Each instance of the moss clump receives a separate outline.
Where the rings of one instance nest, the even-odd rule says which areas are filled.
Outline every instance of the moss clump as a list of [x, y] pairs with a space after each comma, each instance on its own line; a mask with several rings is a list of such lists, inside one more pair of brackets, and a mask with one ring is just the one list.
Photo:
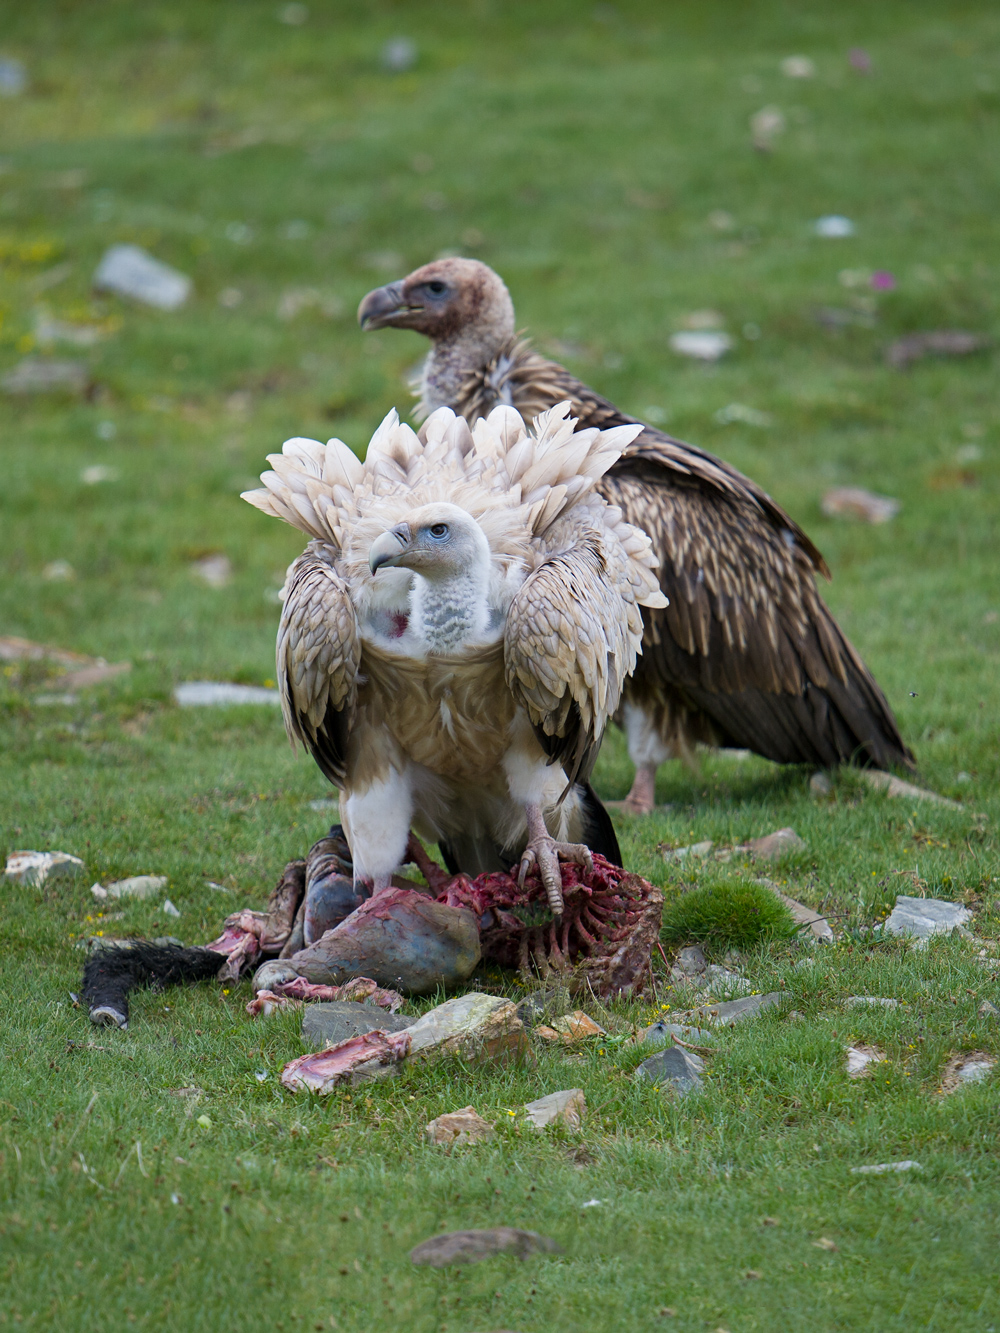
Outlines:
[[777, 939], [789, 938], [795, 934], [796, 926], [789, 912], [774, 893], [754, 883], [725, 881], [706, 885], [685, 893], [665, 906], [661, 931], [662, 942], [677, 945], [694, 942], [721, 948], [748, 948]]

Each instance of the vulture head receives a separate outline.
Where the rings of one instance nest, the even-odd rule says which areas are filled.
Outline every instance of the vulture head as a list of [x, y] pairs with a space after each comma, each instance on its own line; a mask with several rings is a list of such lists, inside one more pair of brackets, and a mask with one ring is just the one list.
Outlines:
[[398, 524], [375, 539], [369, 551], [369, 566], [373, 575], [383, 566], [408, 569], [431, 581], [439, 581], [482, 571], [488, 574], [491, 556], [488, 540], [479, 525], [468, 512], [453, 504], [437, 503], [426, 505], [413, 511], [407, 520]]
[[514, 335], [514, 309], [508, 290], [500, 277], [486, 265], [476, 260], [454, 257], [434, 261], [417, 269], [401, 280], [369, 292], [359, 305], [358, 320], [363, 330], [390, 327], [415, 330], [437, 343], [451, 340], [474, 328], [477, 337], [491, 343], [491, 354]]

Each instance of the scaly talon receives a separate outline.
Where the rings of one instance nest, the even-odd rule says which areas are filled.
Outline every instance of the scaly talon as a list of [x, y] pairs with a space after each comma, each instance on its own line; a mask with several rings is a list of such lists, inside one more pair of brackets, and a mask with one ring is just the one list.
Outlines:
[[558, 842], [549, 835], [533, 837], [526, 846], [520, 865], [518, 883], [521, 888], [528, 870], [532, 864], [537, 865], [543, 882], [550, 907], [556, 916], [561, 916], [564, 908], [561, 873], [559, 867], [560, 859], [582, 865], [588, 874], [593, 872], [593, 861], [591, 851], [585, 845]]

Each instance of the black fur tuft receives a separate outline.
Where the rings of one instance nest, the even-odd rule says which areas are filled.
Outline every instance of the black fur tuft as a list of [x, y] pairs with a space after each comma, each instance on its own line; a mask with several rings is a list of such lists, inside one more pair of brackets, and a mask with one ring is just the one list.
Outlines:
[[152, 986], [162, 987], [179, 983], [207, 980], [216, 976], [225, 961], [224, 955], [205, 948], [196, 947], [188, 948], [178, 944], [157, 944], [137, 939], [126, 945], [99, 949], [84, 964], [82, 998], [88, 1006], [92, 1022], [126, 1028], [128, 1020], [128, 994], [135, 989]]

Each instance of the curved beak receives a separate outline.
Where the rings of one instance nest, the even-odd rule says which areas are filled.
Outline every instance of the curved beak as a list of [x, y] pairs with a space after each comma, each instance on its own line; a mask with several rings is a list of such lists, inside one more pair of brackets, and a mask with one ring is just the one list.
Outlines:
[[403, 523], [379, 535], [371, 545], [369, 555], [369, 567], [373, 576], [381, 566], [397, 567], [400, 559], [407, 550], [411, 539], [409, 524]]
[[368, 293], [362, 300], [358, 309], [358, 321], [363, 331], [377, 329], [391, 325], [400, 317], [408, 313], [411, 309], [406, 303], [402, 289], [402, 282], [396, 282], [376, 289]]

